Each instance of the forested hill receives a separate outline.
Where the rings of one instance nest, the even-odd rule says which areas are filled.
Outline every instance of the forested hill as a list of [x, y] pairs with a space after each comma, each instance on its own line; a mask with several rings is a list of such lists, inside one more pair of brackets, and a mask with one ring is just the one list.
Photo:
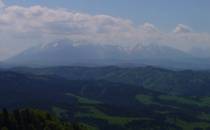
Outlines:
[[[81, 123], [90, 130], [173, 130], [208, 130], [210, 127], [210, 120], [209, 116], [210, 104], [209, 105], [210, 98], [208, 88], [209, 90], [208, 78], [209, 72], [193, 71], [174, 71], [156, 68], [126, 68], [108, 67], [100, 68], [64, 67], [58, 68], [30, 69], [18, 70], [0, 71], [0, 108], [16, 109], [19, 108], [34, 108], [48, 111], [60, 119], [69, 122], [73, 122], [77, 121]], [[0, 129], [7, 130], [66, 130], [81, 130], [73, 124], [67, 124], [59, 121], [55, 118], [41, 111], [33, 110], [26, 110], [23, 109], [12, 112], [5, 110], [0, 115]], [[173, 80], [181, 86], [174, 92], [180, 92], [183, 96], [172, 95], [154, 91], [145, 87], [146, 84], [152, 84], [160, 88], [164, 85], [173, 85]], [[193, 86], [193, 82], [202, 83]], [[163, 80], [165, 76], [168, 80]], [[187, 87], [185, 83], [190, 83]], [[184, 78], [182, 81], [179, 76]], [[206, 96], [197, 96], [202, 94]], [[97, 76], [101, 78], [93, 78]], [[132, 77], [136, 79], [132, 81]], [[120, 80], [120, 77], [125, 80]], [[141, 83], [142, 80], [146, 83]], [[130, 84], [140, 83], [135, 85]], [[191, 96], [183, 95], [190, 94]]]
[[124, 68], [112, 66], [106, 67], [61, 67], [39, 68], [13, 68], [12, 71], [14, 71], [28, 74], [45, 75], [56, 75], [64, 78], [70, 80], [102, 80], [117, 83], [121, 83], [136, 86], [142, 87], [153, 90], [170, 94], [183, 95], [210, 95], [210, 71], [204, 71], [182, 70], [178, 71], [166, 69], [152, 67], [150, 66], [146, 67], [142, 67]]

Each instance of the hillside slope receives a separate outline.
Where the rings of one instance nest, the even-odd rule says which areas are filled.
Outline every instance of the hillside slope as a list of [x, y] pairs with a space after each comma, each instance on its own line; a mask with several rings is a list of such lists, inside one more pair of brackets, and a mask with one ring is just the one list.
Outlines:
[[132, 85], [101, 80], [68, 80], [64, 78], [53, 75], [42, 75], [26, 74], [9, 71], [0, 71], [0, 80], [1, 84], [0, 89], [0, 107], [6, 107], [12, 109], [29, 107], [43, 109], [55, 114], [59, 118], [66, 121], [75, 122], [75, 121], [80, 122], [91, 130], [135, 130], [139, 129], [146, 130], [150, 129], [153, 130], [183, 130], [206, 129], [210, 128], [209, 122], [210, 106], [209, 101], [210, 97], [206, 96], [178, 96], [152, 91], [139, 86]]
[[123, 68], [111, 66], [109, 67], [61, 67], [39, 68], [15, 68], [12, 70], [19, 72], [25, 73], [29, 73], [41, 75], [56, 75], [64, 78], [70, 80], [102, 80], [116, 83], [120, 83], [147, 88], [148, 89], [166, 93], [174, 94], [179, 95], [193, 95], [191, 96], [199, 95], [203, 96], [206, 95], [210, 95], [210, 71], [194, 71], [190, 70], [176, 71], [171, 70], [152, 67], [145, 67]]

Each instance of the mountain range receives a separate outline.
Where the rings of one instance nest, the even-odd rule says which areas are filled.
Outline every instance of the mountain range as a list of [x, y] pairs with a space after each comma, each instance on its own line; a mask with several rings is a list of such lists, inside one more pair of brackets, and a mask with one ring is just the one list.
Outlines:
[[19, 66], [53, 66], [101, 66], [114, 65], [121, 66], [128, 65], [135, 66], [150, 65], [162, 67], [181, 69], [209, 69], [210, 64], [209, 60], [203, 58], [199, 58], [178, 49], [167, 46], [156, 44], [141, 45], [141, 44], [137, 45], [132, 48], [126, 48], [114, 45], [88, 44], [77, 43], [72, 41], [66, 40], [59, 40], [54, 42], [43, 45], [39, 45], [26, 50], [19, 54], [4, 61], [4, 63]]

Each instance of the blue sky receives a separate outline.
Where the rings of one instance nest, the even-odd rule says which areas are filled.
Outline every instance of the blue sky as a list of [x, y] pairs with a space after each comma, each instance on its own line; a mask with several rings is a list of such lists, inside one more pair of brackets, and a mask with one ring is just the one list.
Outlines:
[[135, 24], [141, 24], [145, 22], [149, 22], [166, 31], [170, 30], [179, 23], [187, 25], [191, 27], [195, 30], [199, 32], [210, 32], [210, 16], [209, 14], [210, 10], [209, 5], [210, 7], [210, 0], [5, 0], [6, 5], [15, 5], [13, 4], [28, 6], [34, 5], [38, 5], [47, 6], [53, 8], [68, 8], [66, 9], [82, 12], [93, 14], [105, 14], [132, 20]]

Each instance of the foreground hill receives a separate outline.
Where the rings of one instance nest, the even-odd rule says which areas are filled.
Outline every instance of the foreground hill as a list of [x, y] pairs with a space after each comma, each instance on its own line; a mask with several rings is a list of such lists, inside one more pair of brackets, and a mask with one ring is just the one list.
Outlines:
[[189, 95], [193, 96], [197, 95], [199, 96], [210, 95], [210, 71], [195, 71], [189, 70], [177, 71], [165, 69], [150, 67], [145, 67], [123, 68], [111, 66], [109, 67], [61, 67], [39, 68], [15, 68], [11, 70], [15, 71], [28, 74], [47, 75], [56, 75], [64, 78], [70, 80], [102, 80], [117, 83], [127, 84], [129, 85], [141, 87], [148, 89], [166, 93], [170, 94], [181, 95]]
[[87, 130], [87, 128], [83, 127], [78, 124], [74, 124], [66, 123], [60, 121], [56, 118], [50, 115], [49, 113], [38, 110], [28, 109], [18, 110], [18, 109], [11, 112], [8, 112], [8, 110], [4, 109], [3, 110], [0, 114], [0, 126], [1, 130]]
[[[32, 73], [24, 73], [9, 71], [0, 71], [0, 107], [2, 108], [6, 107], [11, 109], [28, 107], [44, 109], [54, 114], [59, 118], [67, 122], [78, 121], [91, 130], [149, 130], [201, 130], [199, 129], [208, 130], [210, 127], [209, 120], [210, 111], [209, 96], [178, 96], [157, 92], [138, 86], [129, 84], [106, 81], [107, 80], [90, 80], [92, 79], [84, 80], [69, 80], [60, 76], [52, 75], [54, 74], [48, 75], [35, 74], [36, 71]], [[164, 71], [161, 69], [156, 69], [160, 71]], [[107, 67], [112, 70], [114, 68]], [[79, 72], [78, 75], [83, 73]]]

